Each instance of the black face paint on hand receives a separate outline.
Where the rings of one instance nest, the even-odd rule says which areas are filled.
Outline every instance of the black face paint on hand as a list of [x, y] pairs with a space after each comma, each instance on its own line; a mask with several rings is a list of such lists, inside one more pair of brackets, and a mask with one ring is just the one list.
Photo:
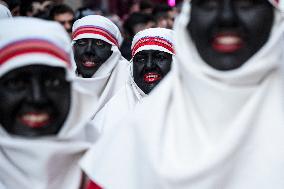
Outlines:
[[191, 15], [191, 20], [187, 27], [193, 41], [202, 59], [209, 65], [218, 70], [232, 70], [240, 67], [262, 47], [268, 39], [271, 29], [274, 17], [272, 5], [266, 0], [192, 0]]
[[103, 63], [107, 61], [107, 60], [112, 54], [113, 53], [111, 49], [112, 45], [102, 40], [98, 39], [85, 38], [83, 39], [78, 39], [74, 45], [74, 56], [77, 67], [77, 72], [85, 78], [91, 78]]
[[146, 94], [148, 94], [165, 76], [170, 70], [172, 61], [172, 55], [168, 53], [162, 51], [154, 50], [144, 50], [139, 52], [134, 56], [133, 61], [133, 74], [134, 80], [135, 82], [142, 91]]
[[39, 65], [31, 65], [19, 68], [18, 68], [7, 73], [0, 78], [0, 123], [8, 133], [28, 137], [32, 137], [57, 134], [63, 125], [69, 112], [71, 101], [71, 90], [70, 83], [66, 79], [66, 74], [64, 68]]

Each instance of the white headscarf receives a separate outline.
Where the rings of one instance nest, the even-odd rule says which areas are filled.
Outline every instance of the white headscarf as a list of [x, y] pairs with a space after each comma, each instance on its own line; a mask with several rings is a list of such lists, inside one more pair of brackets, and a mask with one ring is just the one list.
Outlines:
[[[61, 130], [57, 135], [32, 138], [10, 135], [0, 126], [0, 186], [8, 189], [17, 188], [28, 189], [32, 188], [43, 189], [79, 189], [81, 182], [82, 174], [77, 162], [93, 141], [93, 127], [86, 125], [87, 120], [91, 117], [91, 108], [93, 104], [92, 96], [85, 94], [79, 93], [75, 87], [71, 82], [72, 90], [71, 108], [65, 122]], [[72, 52], [68, 35], [60, 24], [54, 22], [41, 20], [33, 18], [20, 18], [10, 19], [4, 19], [0, 21], [1, 28], [0, 33], [0, 76], [14, 69], [29, 65], [38, 64], [65, 68], [67, 75], [67, 80], [72, 81], [74, 77], [71, 61], [71, 52]]]
[[7, 18], [11, 18], [12, 16], [10, 10], [5, 6], [1, 4], [0, 5], [0, 19]]
[[[138, 102], [146, 95], [137, 85], [134, 81], [132, 73], [132, 63], [130, 67], [129, 79], [127, 83], [125, 83], [124, 87], [119, 90], [110, 101], [106, 104], [102, 110], [97, 113], [93, 121], [93, 125], [98, 129], [101, 134], [112, 132], [117, 123], [132, 111]], [[161, 28], [152, 28], [141, 31], [135, 35], [132, 44], [132, 50], [133, 48], [132, 59], [137, 52], [144, 50], [157, 50], [165, 52], [172, 54], [174, 60], [173, 37], [173, 31], [169, 29]], [[96, 171], [92, 166], [93, 162], [93, 150], [96, 151], [95, 147], [89, 150], [84, 159], [81, 163], [81, 166], [84, 171], [90, 178], [94, 178]]]
[[119, 50], [119, 47], [122, 42], [121, 34], [117, 26], [108, 19], [102, 16], [98, 15], [89, 15], [91, 16], [86, 16], [76, 21], [73, 26], [72, 30], [73, 46], [77, 39], [89, 38], [100, 39], [112, 45], [112, 54], [105, 63], [103, 63], [93, 76], [92, 78], [85, 78], [77, 77], [75, 83], [77, 85], [84, 91], [94, 95], [98, 103], [97, 108], [98, 110], [103, 107], [108, 100], [113, 96], [115, 92], [121, 88], [125, 83], [128, 76], [128, 72], [127, 67], [129, 63], [126, 59], [123, 58]]
[[269, 188], [282, 189], [284, 184], [284, 132], [283, 73], [281, 64], [283, 64], [283, 44], [284, 22], [283, 14], [275, 9], [275, 19], [269, 40], [264, 46], [239, 69], [224, 72], [215, 70], [202, 61], [189, 37], [186, 29], [189, 19], [190, 4], [187, 0], [175, 25], [175, 39], [177, 56], [178, 60], [167, 77], [148, 98], [138, 105], [134, 113], [127, 116], [134, 118], [114, 126], [113, 131], [102, 137], [94, 147], [93, 160], [94, 181], [104, 188], [147, 189], [167, 188], [176, 189], [210, 189], [214, 188], [231, 189], [241, 189], [250, 188], [265, 189]]

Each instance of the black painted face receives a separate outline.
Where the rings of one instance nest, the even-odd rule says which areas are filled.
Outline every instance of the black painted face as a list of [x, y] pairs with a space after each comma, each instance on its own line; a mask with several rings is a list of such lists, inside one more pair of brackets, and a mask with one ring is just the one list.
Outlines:
[[57, 134], [63, 125], [69, 112], [71, 101], [71, 92], [70, 83], [65, 78], [66, 73], [63, 68], [40, 65], [30, 65], [10, 71], [0, 78], [0, 123], [8, 133], [15, 135], [19, 135], [27, 137], [32, 137]]
[[157, 85], [170, 70], [172, 61], [172, 55], [168, 53], [162, 51], [154, 50], [144, 50], [139, 52], [134, 56], [133, 61], [133, 74], [134, 80], [135, 82], [142, 91], [147, 94]]
[[103, 63], [107, 61], [108, 58], [112, 55], [112, 51], [111, 49], [112, 45], [102, 40], [98, 39], [85, 38], [83, 39], [78, 39], [74, 45], [74, 54], [75, 60], [77, 67], [77, 72], [85, 78], [91, 78]]
[[268, 40], [274, 17], [272, 5], [266, 0], [192, 0], [191, 20], [187, 27], [190, 35], [194, 42], [200, 55], [205, 62], [214, 68], [220, 70], [228, 70], [235, 69], [241, 66], [262, 47], [267, 40]]

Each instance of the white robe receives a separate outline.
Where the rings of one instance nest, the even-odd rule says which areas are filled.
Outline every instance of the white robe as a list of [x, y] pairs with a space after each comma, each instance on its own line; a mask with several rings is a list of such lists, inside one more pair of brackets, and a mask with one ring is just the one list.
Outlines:
[[[0, 42], [1, 56], [9, 54], [9, 45], [17, 45], [14, 52], [15, 56], [1, 62], [0, 71], [0, 77], [12, 70], [31, 65], [42, 65], [60, 67], [66, 70], [66, 80], [71, 82], [71, 103], [70, 110], [62, 128], [57, 135], [27, 138], [22, 136], [16, 136], [8, 134], [0, 124], [0, 188], [11, 189], [21, 188], [22, 189], [79, 189], [82, 181], [82, 172], [77, 162], [94, 141], [97, 136], [97, 132], [93, 126], [88, 123], [92, 116], [93, 107], [97, 104], [92, 95], [81, 93], [73, 84], [74, 74], [70, 65], [71, 51], [69, 36], [60, 24], [53, 22], [32, 18], [19, 17], [12, 20], [8, 19], [0, 20], [0, 25], [4, 27], [0, 31]], [[34, 43], [34, 39], [37, 39], [37, 48], [25, 53], [19, 53], [31, 39]], [[46, 53], [46, 51], [37, 51], [40, 50], [46, 50], [46, 48], [51, 48], [63, 56], [56, 56], [52, 53]]]
[[282, 189], [284, 185], [284, 114], [283, 67], [283, 44], [284, 22], [283, 15], [276, 11], [277, 16], [268, 42], [239, 69], [224, 72], [215, 70], [202, 61], [188, 35], [186, 28], [190, 7], [186, 3], [182, 12], [175, 25], [176, 48], [178, 61], [173, 65], [173, 69], [152, 94], [141, 103], [132, 114], [127, 115], [129, 119], [116, 125], [112, 130], [103, 136], [93, 148], [93, 173], [93, 178], [96, 183], [104, 188], [111, 189], [145, 189], [169, 188], [176, 189], [210, 189], [214, 188], [231, 189], [265, 189], [269, 188]]
[[[112, 132], [112, 129], [126, 116], [131, 112], [132, 112], [136, 105], [141, 101], [143, 97], [148, 96], [137, 86], [132, 77], [132, 71], [128, 73], [129, 77], [127, 81], [121, 89], [117, 91], [117, 92], [105, 105], [102, 109], [95, 114], [94, 118], [91, 122], [94, 127], [95, 127], [97, 132], [100, 136], [98, 138], [105, 133]], [[97, 151], [95, 148], [91, 148], [86, 154], [83, 159], [81, 163], [81, 167], [86, 175], [91, 179], [93, 179], [94, 171], [92, 167], [93, 159], [93, 151]]]

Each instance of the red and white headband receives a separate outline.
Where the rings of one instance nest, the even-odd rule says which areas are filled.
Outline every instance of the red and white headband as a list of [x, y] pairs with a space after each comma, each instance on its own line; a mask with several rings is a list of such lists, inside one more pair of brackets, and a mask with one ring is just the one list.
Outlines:
[[73, 26], [72, 31], [72, 36], [73, 44], [74, 44], [76, 40], [86, 38], [100, 39], [114, 46], [120, 47], [119, 46], [121, 45], [122, 41], [122, 37], [120, 32], [118, 28], [112, 21], [105, 17], [98, 15], [91, 15], [82, 18], [76, 21]]
[[165, 52], [172, 54], [175, 54], [173, 43], [173, 31], [169, 29], [161, 28], [151, 28], [139, 32], [135, 35], [133, 39], [131, 48], [132, 54], [132, 59], [135, 55], [135, 54], [143, 50], [157, 50]]
[[[4, 27], [0, 32], [0, 38], [2, 39], [0, 42], [0, 76], [13, 69], [29, 65], [37, 64], [51, 66], [62, 67], [66, 69], [69, 76], [72, 75], [71, 60], [71, 53], [70, 40], [68, 39], [68, 35], [64, 29], [60, 24], [53, 22], [32, 18], [25, 18], [21, 18], [10, 19], [6, 19], [0, 20], [0, 25]], [[25, 27], [28, 25], [30, 27]]]
[[1, 47], [0, 52], [0, 66], [12, 59], [19, 56], [38, 54], [44, 55], [48, 55], [58, 59], [62, 60], [62, 62], [66, 64], [67, 68], [71, 66], [70, 61], [70, 57], [67, 53], [57, 46], [51, 42], [47, 41], [43, 39], [25, 39], [23, 40], [16, 41], [5, 45], [5, 46]]

